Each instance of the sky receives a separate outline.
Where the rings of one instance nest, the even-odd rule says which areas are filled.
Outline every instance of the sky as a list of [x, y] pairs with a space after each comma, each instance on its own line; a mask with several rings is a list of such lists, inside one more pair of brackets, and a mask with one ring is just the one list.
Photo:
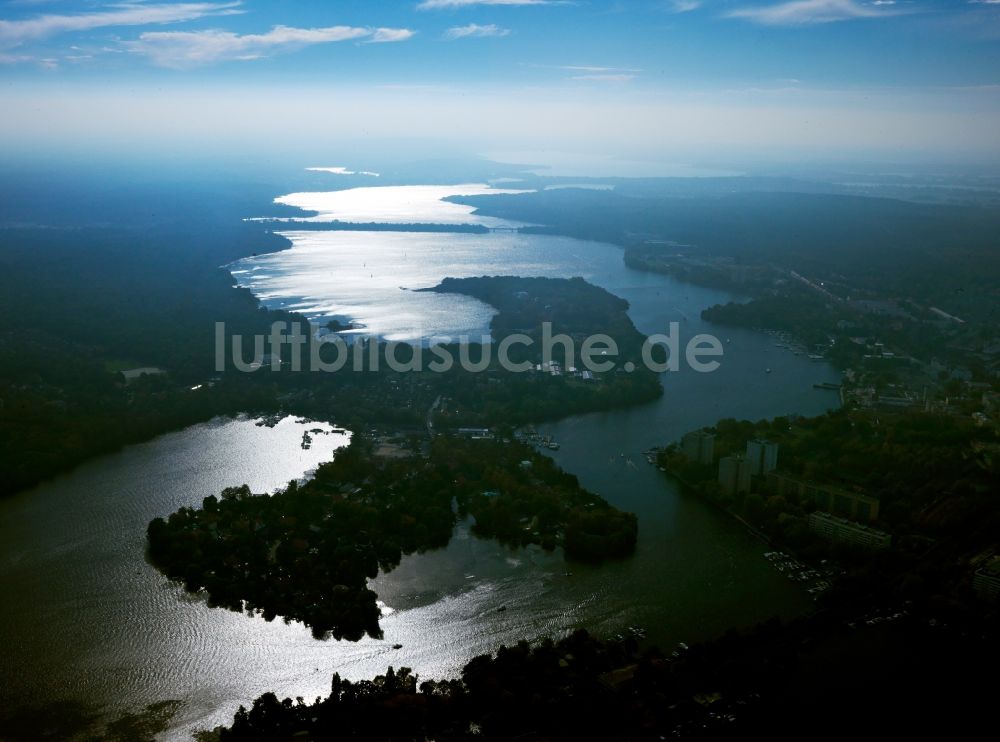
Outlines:
[[0, 0], [0, 148], [140, 147], [154, 139], [170, 146], [250, 148], [284, 145], [327, 147], [338, 143], [429, 142], [470, 152], [554, 150], [624, 158], [801, 157], [1000, 159], [1000, 0], [407, 0], [225, 0], [211, 2]]

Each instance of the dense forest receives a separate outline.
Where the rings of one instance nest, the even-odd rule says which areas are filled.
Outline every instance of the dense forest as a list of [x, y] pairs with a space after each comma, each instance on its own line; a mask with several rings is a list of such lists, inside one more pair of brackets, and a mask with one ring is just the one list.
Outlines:
[[[616, 362], [617, 367], [630, 359], [638, 364], [641, 359], [640, 351], [646, 339], [635, 327], [628, 315], [628, 302], [578, 277], [569, 279], [502, 276], [461, 279], [447, 278], [430, 290], [443, 293], [457, 293], [472, 296], [498, 309], [491, 321], [491, 332], [495, 342], [514, 333], [526, 333], [534, 342], [533, 351], [523, 351], [524, 357], [540, 361], [541, 326], [546, 322], [551, 324], [553, 334], [565, 333], [579, 343], [589, 335], [599, 332], [613, 337], [620, 348]], [[560, 360], [562, 351], [558, 346], [553, 356]]]
[[[139, 174], [108, 175], [100, 187], [92, 187], [92, 179], [61, 181], [51, 176], [38, 183], [30, 176], [0, 196], [0, 350], [6, 360], [0, 367], [0, 495], [17, 491], [101, 453], [216, 415], [273, 407], [273, 392], [264, 386], [234, 384], [207, 386], [214, 369], [213, 322], [222, 321], [238, 333], [264, 332], [276, 315], [260, 311], [250, 293], [236, 290], [224, 264], [255, 251], [281, 249], [283, 241], [239, 220], [242, 216], [268, 204], [268, 187], [247, 179], [240, 188], [223, 188], [210, 177], [182, 188], [171, 183], [148, 184]], [[121, 370], [153, 366], [168, 373], [125, 383]]]

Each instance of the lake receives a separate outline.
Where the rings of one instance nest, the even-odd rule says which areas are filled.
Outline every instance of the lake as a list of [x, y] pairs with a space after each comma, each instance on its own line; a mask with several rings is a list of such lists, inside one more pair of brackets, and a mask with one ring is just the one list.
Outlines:
[[[639, 514], [639, 543], [633, 558], [599, 566], [572, 564], [534, 548], [513, 550], [476, 538], [461, 524], [447, 549], [405, 557], [397, 569], [372, 581], [385, 607], [384, 641], [316, 642], [305, 628], [213, 609], [171, 584], [143, 560], [146, 522], [229, 486], [246, 483], [263, 492], [306, 475], [349, 438], [343, 434], [317, 435], [310, 449], [301, 448], [302, 432], [321, 425], [287, 419], [271, 429], [247, 420], [213, 421], [98, 459], [33, 491], [0, 503], [0, 590], [17, 598], [0, 613], [0, 630], [8, 643], [1, 660], [4, 706], [79, 697], [114, 712], [168, 699], [182, 701], [171, 736], [228, 722], [234, 710], [267, 690], [308, 699], [327, 694], [331, 672], [356, 680], [384, 672], [388, 665], [411, 667], [425, 678], [452, 675], [472, 656], [520, 639], [563, 635], [579, 625], [606, 636], [638, 623], [663, 647], [711, 637], [732, 626], [748, 626], [774, 615], [795, 616], [813, 604], [801, 587], [784, 578], [761, 556], [767, 548], [727, 516], [699, 500], [681, 494], [673, 481], [646, 463], [639, 453], [727, 415], [754, 419], [790, 413], [814, 415], [839, 404], [836, 393], [812, 389], [813, 382], [838, 380], [835, 370], [777, 347], [761, 333], [712, 327], [700, 319], [700, 310], [732, 296], [626, 268], [617, 247], [559, 237], [371, 232], [291, 232], [292, 249], [241, 261], [232, 270], [270, 306], [297, 306], [312, 317], [345, 316], [387, 337], [410, 338], [484, 331], [493, 310], [472, 299], [410, 292], [450, 276], [497, 274], [582, 276], [630, 301], [630, 316], [642, 332], [665, 332], [672, 320], [680, 323], [683, 342], [698, 332], [716, 332], [725, 344], [719, 371], [666, 373], [662, 399], [633, 409], [574, 417], [539, 428], [562, 444], [553, 457], [611, 503]], [[425, 297], [440, 297], [445, 305], [425, 304]]]

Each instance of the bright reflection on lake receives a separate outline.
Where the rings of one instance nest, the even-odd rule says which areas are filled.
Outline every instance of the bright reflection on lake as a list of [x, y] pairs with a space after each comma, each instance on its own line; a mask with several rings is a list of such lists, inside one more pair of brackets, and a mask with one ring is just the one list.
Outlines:
[[150, 703], [168, 699], [185, 701], [177, 722], [196, 723], [205, 716], [220, 722], [247, 698], [248, 687], [263, 692], [267, 684], [307, 675], [305, 669], [323, 665], [323, 682], [311, 687], [318, 692], [328, 681], [327, 645], [315, 642], [303, 626], [290, 627], [207, 606], [203, 599], [186, 594], [145, 561], [145, 532], [148, 522], [184, 506], [199, 506], [203, 498], [231, 485], [248, 484], [254, 492], [269, 492], [311, 472], [351, 438], [324, 423], [297, 421], [290, 417], [269, 428], [248, 420], [216, 420], [99, 458], [40, 487], [0, 502], [0, 590], [6, 597], [0, 616], [0, 635], [7, 641], [0, 655], [0, 710], [70, 698], [118, 710], [138, 710]]
[[483, 184], [460, 184], [440, 186], [417, 185], [409, 186], [365, 187], [325, 192], [305, 192], [286, 194], [275, 199], [275, 203], [294, 207], [318, 214], [292, 219], [309, 222], [332, 222], [403, 224], [412, 223], [437, 224], [474, 224], [488, 226], [509, 226], [516, 223], [501, 219], [473, 214], [473, 207], [442, 201], [446, 197], [491, 194], [518, 193], [522, 191], [495, 189]]
[[249, 289], [269, 306], [293, 310], [315, 320], [334, 317], [350, 319], [365, 327], [365, 331], [391, 340], [414, 341], [430, 337], [489, 334], [489, 322], [495, 311], [478, 300], [466, 296], [412, 291], [437, 285], [443, 278], [489, 275], [510, 275], [560, 277], [580, 276], [600, 285], [625, 270], [619, 249], [607, 245], [560, 237], [501, 233], [479, 234], [400, 232], [300, 231], [281, 233], [292, 242], [292, 249], [246, 258], [230, 266], [239, 285]]

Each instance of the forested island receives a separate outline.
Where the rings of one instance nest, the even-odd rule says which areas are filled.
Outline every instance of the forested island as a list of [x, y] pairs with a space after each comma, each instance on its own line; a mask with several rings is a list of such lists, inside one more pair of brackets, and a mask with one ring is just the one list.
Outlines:
[[535, 343], [536, 352], [524, 352], [522, 356], [539, 359], [542, 323], [550, 322], [553, 334], [564, 333], [579, 343], [590, 334], [600, 332], [615, 339], [619, 350], [615, 360], [617, 367], [630, 360], [639, 365], [641, 348], [646, 339], [635, 327], [628, 315], [628, 302], [578, 277], [566, 279], [506, 276], [484, 276], [471, 278], [446, 278], [429, 292], [465, 294], [497, 308], [498, 312], [491, 320], [490, 329], [495, 342], [513, 333], [526, 333]]
[[472, 440], [439, 436], [425, 449], [393, 450], [390, 456], [359, 435], [304, 485], [294, 483], [272, 495], [251, 493], [244, 485], [204, 499], [201, 508], [182, 508], [165, 519], [157, 517], [148, 526], [149, 558], [157, 568], [192, 592], [204, 590], [211, 605], [273, 618], [303, 621], [317, 637], [358, 640], [365, 634], [381, 638], [376, 594], [367, 587], [367, 580], [398, 565], [403, 554], [446, 546], [458, 517], [473, 516], [473, 532], [517, 547], [536, 544], [549, 551], [562, 546], [567, 558], [593, 561], [629, 555], [634, 548], [637, 534], [636, 516], [619, 511], [598, 496], [580, 488], [577, 480], [526, 444], [508, 440]]

